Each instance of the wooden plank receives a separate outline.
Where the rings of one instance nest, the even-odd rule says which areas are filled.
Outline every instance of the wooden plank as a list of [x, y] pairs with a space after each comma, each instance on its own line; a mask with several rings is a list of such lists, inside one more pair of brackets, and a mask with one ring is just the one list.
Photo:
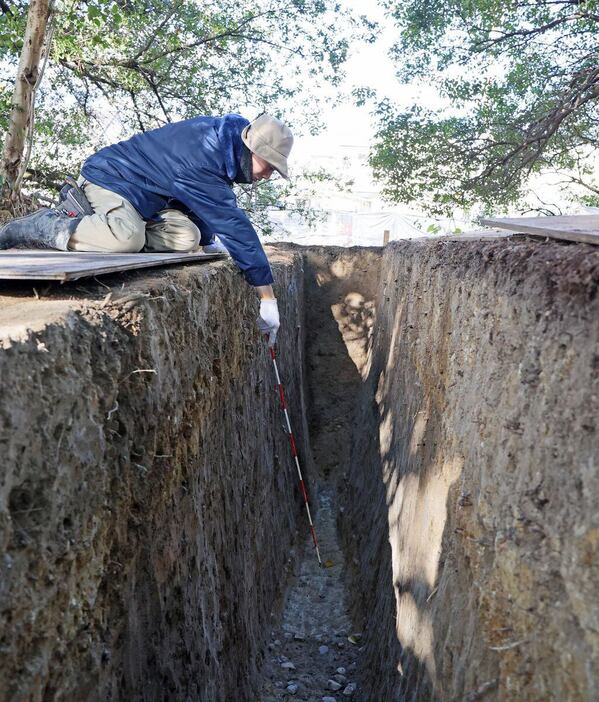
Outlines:
[[54, 280], [65, 281], [129, 270], [183, 263], [197, 263], [202, 261], [225, 258], [227, 254], [198, 252], [178, 253], [145, 253], [125, 254], [103, 253], [63, 252], [47, 250], [10, 250], [0, 252], [0, 279], [25, 280]]
[[513, 231], [558, 239], [599, 245], [599, 214], [595, 215], [580, 215], [510, 218], [489, 218], [481, 220], [482, 225], [496, 227]]

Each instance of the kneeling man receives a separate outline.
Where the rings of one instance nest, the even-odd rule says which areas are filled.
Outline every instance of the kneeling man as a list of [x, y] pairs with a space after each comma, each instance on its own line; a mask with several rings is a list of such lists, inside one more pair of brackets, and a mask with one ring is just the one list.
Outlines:
[[17, 247], [50, 248], [65, 251], [124, 253], [131, 252], [167, 252], [192, 251], [201, 245], [217, 251], [216, 234], [250, 285], [255, 287], [261, 299], [259, 326], [273, 344], [279, 325], [279, 315], [272, 287], [273, 278], [267, 258], [256, 233], [247, 216], [237, 205], [232, 185], [269, 179], [275, 170], [287, 179], [287, 161], [293, 142], [291, 131], [275, 117], [264, 113], [251, 122], [239, 115], [231, 114], [221, 117], [199, 117], [167, 125], [104, 148], [85, 161], [78, 183], [83, 206], [70, 211], [63, 206], [56, 209], [44, 208], [30, 215], [10, 221], [0, 229], [0, 249]]

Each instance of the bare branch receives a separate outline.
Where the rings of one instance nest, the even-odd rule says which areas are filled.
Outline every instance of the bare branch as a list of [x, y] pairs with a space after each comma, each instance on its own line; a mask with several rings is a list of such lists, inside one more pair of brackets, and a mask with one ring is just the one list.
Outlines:
[[152, 32], [146, 43], [141, 46], [136, 53], [132, 56], [131, 61], [134, 63], [145, 53], [150, 49], [156, 38], [160, 33], [168, 24], [179, 8], [180, 6], [180, 1], [176, 1], [171, 9], [157, 27], [152, 29]]

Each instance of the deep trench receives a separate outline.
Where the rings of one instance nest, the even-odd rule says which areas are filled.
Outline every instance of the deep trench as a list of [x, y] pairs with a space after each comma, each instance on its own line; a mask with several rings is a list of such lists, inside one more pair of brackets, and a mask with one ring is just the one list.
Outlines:
[[274, 700], [389, 702], [590, 702], [599, 699], [599, 526], [597, 519], [599, 432], [599, 253], [589, 246], [514, 239], [395, 242], [383, 249], [280, 246], [269, 249], [284, 321], [278, 354], [326, 568], [317, 567], [265, 346], [255, 330], [256, 302], [231, 262], [126, 274], [36, 290], [14, 282], [0, 291], [0, 447], [0, 701], [270, 702]]
[[[363, 646], [360, 617], [351, 612], [347, 566], [338, 529], [338, 517], [343, 511], [340, 494], [348, 474], [352, 436], [356, 431], [356, 399], [361, 393], [363, 379], [360, 372], [366, 364], [371, 347], [380, 264], [380, 250], [363, 250], [360, 258], [337, 251], [315, 248], [304, 253], [304, 277], [306, 346], [305, 350], [308, 393], [307, 416], [311, 450], [314, 463], [312, 505], [323, 566], [319, 566], [312, 539], [306, 530], [307, 520], [302, 514], [305, 534], [299, 546], [300, 557], [284, 597], [284, 605], [278, 621], [271, 631], [262, 673], [261, 702], [290, 699], [318, 702], [322, 699], [366, 701], [362, 687]], [[329, 273], [338, 266], [338, 276]]]
[[319, 574], [307, 538], [302, 561], [289, 589], [281, 625], [273, 629], [264, 669], [263, 699], [358, 700], [362, 702], [591, 701], [599, 695], [598, 657], [599, 577], [595, 499], [599, 492], [597, 418], [599, 410], [599, 253], [596, 249], [514, 237], [508, 240], [401, 244], [384, 250], [312, 248], [304, 250], [309, 439], [317, 468], [313, 481], [319, 484], [317, 522], [322, 528], [334, 567]]
[[266, 349], [254, 330], [254, 300], [230, 263], [112, 276], [65, 285], [47, 284], [39, 292], [19, 283], [5, 283], [0, 293], [0, 372], [4, 390], [0, 400], [0, 441], [5, 447], [0, 482], [0, 700], [215, 700], [361, 699], [361, 627], [347, 592], [348, 572], [338, 528], [344, 477], [348, 471], [354, 406], [362, 380], [359, 370], [369, 352], [381, 251], [305, 250], [292, 247], [273, 257], [287, 327], [279, 357], [325, 568], [318, 567], [280, 414], [273, 394]]

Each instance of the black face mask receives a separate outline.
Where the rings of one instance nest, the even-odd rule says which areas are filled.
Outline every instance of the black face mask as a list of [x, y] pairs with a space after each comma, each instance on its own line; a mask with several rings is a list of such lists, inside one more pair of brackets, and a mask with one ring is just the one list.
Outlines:
[[247, 146], [243, 143], [242, 151], [239, 163], [239, 167], [235, 181], [237, 183], [241, 183], [252, 184], [252, 157], [251, 152]]

